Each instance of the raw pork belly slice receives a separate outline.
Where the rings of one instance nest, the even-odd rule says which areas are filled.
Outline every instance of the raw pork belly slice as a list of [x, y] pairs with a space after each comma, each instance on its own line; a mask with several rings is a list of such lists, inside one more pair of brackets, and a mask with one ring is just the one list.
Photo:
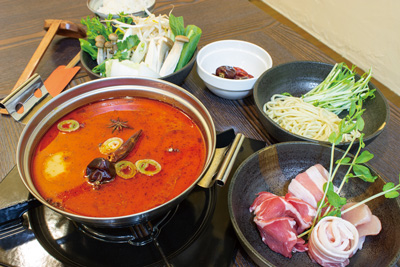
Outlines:
[[[308, 204], [301, 200], [289, 194], [284, 198], [268, 192], [260, 192], [250, 208], [250, 212], [254, 212], [256, 216], [255, 215], [254, 221], [256, 224], [264, 243], [268, 245], [270, 249], [281, 254], [286, 257], [290, 258], [292, 256], [292, 252], [303, 252], [307, 250], [307, 246], [304, 240], [296, 236], [308, 228], [309, 228], [316, 213], [316, 210]], [[298, 210], [295, 206], [299, 207]]]
[[324, 183], [326, 183], [328, 180], [328, 176], [329, 174], [327, 170], [320, 164], [317, 164], [307, 169], [306, 172], [315, 185], [322, 190]]
[[270, 249], [276, 252], [281, 254], [286, 257], [291, 258], [293, 249], [297, 243], [304, 244], [304, 240], [297, 238], [297, 233], [295, 229], [296, 223], [294, 219], [287, 217], [276, 218], [271, 220], [266, 221], [256, 218], [254, 220], [258, 228], [262, 238], [262, 241], [267, 244]]
[[328, 180], [328, 173], [326, 169], [320, 164], [316, 164], [308, 169], [304, 172], [299, 174], [290, 182], [288, 190], [293, 195], [298, 198], [303, 200], [312, 206], [312, 207], [317, 208], [317, 202], [321, 200], [323, 196], [323, 186]]

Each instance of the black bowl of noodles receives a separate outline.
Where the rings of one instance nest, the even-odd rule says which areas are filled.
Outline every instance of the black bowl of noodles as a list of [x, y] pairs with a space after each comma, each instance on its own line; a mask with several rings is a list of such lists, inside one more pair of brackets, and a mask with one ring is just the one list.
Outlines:
[[[271, 100], [271, 97], [276, 94], [288, 93], [292, 96], [299, 97], [305, 94], [324, 81], [335, 65], [320, 62], [304, 61], [297, 61], [278, 65], [268, 70], [261, 75], [255, 84], [253, 95], [260, 121], [273, 139], [278, 142], [293, 141], [306, 141], [330, 144], [327, 140], [319, 140], [301, 135], [285, 129], [279, 124], [269, 117], [265, 112], [268, 108], [264, 109], [264, 105]], [[369, 81], [368, 85], [370, 89], [376, 89], [374, 93], [375, 97], [368, 97], [363, 103], [362, 108], [365, 110], [362, 116], [366, 125], [361, 133], [364, 133], [363, 141], [367, 144], [376, 138], [384, 129], [389, 119], [389, 108], [386, 100], [382, 93]], [[342, 147], [346, 147], [351, 143], [348, 141], [343, 141], [337, 146]], [[349, 112], [343, 111], [338, 115], [339, 119], [345, 117]], [[295, 126], [299, 128], [308, 126], [308, 123], [299, 123]], [[355, 80], [359, 80], [360, 76], [356, 73]]]

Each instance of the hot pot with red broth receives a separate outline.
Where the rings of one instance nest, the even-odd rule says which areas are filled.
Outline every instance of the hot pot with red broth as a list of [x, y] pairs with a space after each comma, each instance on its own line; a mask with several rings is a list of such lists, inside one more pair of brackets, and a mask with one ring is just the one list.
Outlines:
[[204, 106], [191, 94], [177, 86], [161, 80], [121, 77], [101, 79], [80, 85], [61, 94], [45, 105], [30, 121], [25, 128], [20, 138], [17, 151], [17, 164], [22, 180], [33, 196], [45, 205], [75, 221], [102, 227], [122, 227], [152, 219], [167, 212], [185, 198], [202, 177], [210, 163], [214, 154], [216, 135], [212, 118]]

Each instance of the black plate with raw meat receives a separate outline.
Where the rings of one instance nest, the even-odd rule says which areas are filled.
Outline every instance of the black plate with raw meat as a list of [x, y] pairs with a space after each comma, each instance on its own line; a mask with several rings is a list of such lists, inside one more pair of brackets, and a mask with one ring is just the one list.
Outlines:
[[[232, 179], [229, 190], [228, 201], [230, 215], [234, 228], [243, 247], [252, 259], [261, 266], [319, 266], [312, 262], [307, 253], [294, 253], [291, 259], [285, 257], [270, 250], [268, 246], [262, 242], [259, 232], [253, 220], [254, 215], [249, 212], [249, 208], [259, 192], [266, 191], [283, 196], [287, 191], [288, 185], [291, 179], [295, 178], [297, 174], [318, 163], [322, 164], [328, 171], [331, 147], [314, 143], [302, 142], [288, 142], [269, 146], [255, 153], [248, 158], [239, 166]], [[382, 230], [378, 236], [367, 236], [362, 250], [357, 252], [350, 260], [349, 266], [390, 266], [395, 265], [400, 256], [400, 233], [398, 225], [400, 221], [400, 199], [387, 199], [382, 196], [367, 203], [374, 215], [378, 216], [382, 223]], [[353, 179], [341, 190], [348, 201], [359, 201], [381, 191], [385, 181], [377, 172], [367, 165], [372, 173], [379, 176], [377, 180], [371, 184], [358, 179]], [[334, 153], [336, 159], [343, 155], [343, 150], [338, 150]], [[343, 177], [346, 169], [339, 169], [338, 177]], [[337, 177], [333, 184], [338, 185], [340, 181]]]

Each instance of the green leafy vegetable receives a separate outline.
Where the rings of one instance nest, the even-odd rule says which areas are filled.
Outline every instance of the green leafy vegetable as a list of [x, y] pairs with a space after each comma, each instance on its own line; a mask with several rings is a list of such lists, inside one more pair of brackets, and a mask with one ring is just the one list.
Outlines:
[[336, 64], [323, 82], [304, 95], [302, 97], [304, 101], [318, 107], [324, 108], [331, 111], [336, 114], [340, 113], [344, 110], [351, 110], [353, 113], [355, 102], [360, 99], [364, 100], [369, 97], [374, 97], [374, 93], [375, 89], [370, 89], [368, 84], [372, 76], [372, 72], [371, 70], [363, 75], [356, 82], [356, 73], [354, 72], [355, 66], [350, 69], [344, 62]]
[[[340, 197], [335, 191], [334, 193], [334, 188], [332, 183], [329, 183], [329, 187], [327, 191], [327, 197], [329, 201], [329, 202], [333, 207], [341, 209], [340, 208], [347, 203], [346, 198]], [[323, 189], [325, 192], [327, 183], [325, 183]]]
[[103, 61], [102, 63], [96, 66], [91, 70], [95, 73], [103, 74], [102, 75], [103, 77], [106, 71], [106, 61]]
[[170, 14], [169, 19], [169, 24], [172, 32], [174, 36], [183, 35], [189, 38], [189, 42], [184, 44], [183, 50], [182, 50], [180, 58], [175, 69], [177, 71], [185, 66], [190, 60], [194, 54], [201, 36], [202, 32], [200, 28], [194, 25], [188, 25], [185, 29], [183, 17], [176, 17], [172, 14]]
[[190, 60], [194, 54], [201, 36], [202, 32], [200, 28], [194, 25], [188, 25], [186, 28], [185, 32], [185, 36], [189, 37], [189, 42], [184, 44], [183, 51], [182, 49], [181, 55], [175, 70], [176, 71], [184, 67]]
[[175, 37], [176, 36], [181, 35], [185, 35], [185, 30], [183, 17], [182, 16], [178, 17], [176, 17], [172, 14], [170, 14], [169, 19], [169, 23], [171, 30]]
[[118, 42], [117, 43], [118, 49], [116, 54], [114, 54], [113, 58], [115, 59], [119, 59], [120, 61], [124, 60], [129, 59], [129, 55], [128, 51], [133, 48], [137, 46], [140, 42], [140, 40], [137, 35], [129, 35], [124, 41]]
[[95, 40], [96, 36], [101, 35], [103, 35], [108, 41], [108, 35], [113, 32], [113, 31], [112, 27], [110, 23], [106, 23], [107, 27], [102, 23], [98, 17], [90, 18], [88, 15], [86, 18], [82, 18], [80, 23], [86, 27], [87, 40], [94, 46], [95, 46]]
[[79, 39], [80, 43], [80, 45], [81, 49], [89, 54], [93, 60], [96, 60], [97, 56], [97, 49], [94, 48], [92, 44], [88, 41], [84, 39]]

